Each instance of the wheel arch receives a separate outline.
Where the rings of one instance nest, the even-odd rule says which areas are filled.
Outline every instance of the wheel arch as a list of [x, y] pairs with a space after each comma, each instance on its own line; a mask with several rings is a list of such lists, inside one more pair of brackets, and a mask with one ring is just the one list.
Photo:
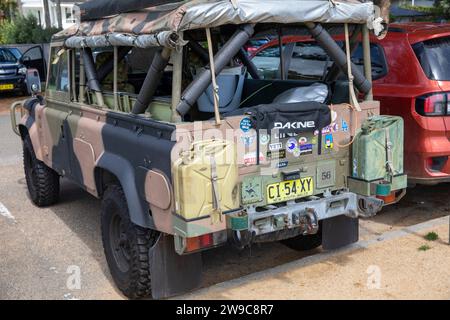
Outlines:
[[108, 184], [115, 183], [120, 184], [124, 192], [127, 202], [130, 218], [133, 223], [142, 227], [147, 228], [155, 229], [154, 223], [149, 211], [149, 207], [146, 201], [140, 196], [136, 182], [135, 171], [133, 165], [125, 159], [117, 155], [106, 152], [105, 151], [99, 159], [95, 168], [94, 169], [94, 175], [98, 196], [102, 197], [105, 190]]
[[25, 139], [27, 135], [29, 135], [28, 129], [25, 125], [21, 124], [20, 125], [19, 123], [18, 128], [20, 135], [21, 139], [23, 140]]

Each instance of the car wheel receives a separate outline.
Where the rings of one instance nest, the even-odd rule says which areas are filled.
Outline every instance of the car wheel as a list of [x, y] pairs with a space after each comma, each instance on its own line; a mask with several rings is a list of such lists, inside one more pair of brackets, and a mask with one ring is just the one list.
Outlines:
[[31, 94], [28, 89], [26, 85], [25, 87], [22, 88], [20, 92], [22, 96], [31, 96]]
[[42, 207], [49, 206], [56, 203], [59, 198], [59, 189], [60, 191], [59, 174], [47, 166], [41, 161], [36, 158], [30, 137], [27, 135], [23, 142], [23, 154], [24, 168], [27, 186], [31, 199], [35, 205]]
[[281, 241], [281, 243], [294, 250], [301, 251], [306, 251], [314, 249], [322, 245], [322, 230], [320, 227], [318, 231], [316, 234], [308, 235], [300, 235], [293, 238], [288, 239]]
[[121, 186], [113, 184], [107, 187], [104, 193], [101, 210], [101, 224], [103, 245], [107, 262], [113, 279], [117, 286], [126, 297], [133, 299], [147, 297], [151, 296], [151, 283], [149, 250], [156, 242], [160, 233], [150, 229], [143, 228], [134, 224], [130, 220], [126, 198]]

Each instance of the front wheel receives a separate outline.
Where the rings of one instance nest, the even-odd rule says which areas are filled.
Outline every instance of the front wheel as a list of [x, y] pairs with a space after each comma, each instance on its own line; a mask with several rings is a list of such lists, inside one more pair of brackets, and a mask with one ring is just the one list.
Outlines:
[[305, 251], [312, 250], [322, 245], [322, 228], [319, 228], [318, 232], [316, 234], [308, 235], [300, 235], [293, 238], [288, 239], [281, 241], [281, 243], [294, 250], [301, 251]]
[[103, 245], [106, 258], [113, 279], [117, 286], [128, 298], [135, 299], [151, 296], [151, 283], [149, 250], [154, 245], [158, 238], [159, 232], [149, 229], [143, 228], [132, 223], [129, 216], [127, 202], [122, 187], [114, 184], [107, 187], [103, 197], [101, 212], [101, 224]]
[[24, 138], [23, 145], [23, 154], [24, 168], [27, 186], [31, 199], [35, 205], [42, 207], [49, 206], [58, 202], [60, 186], [59, 181], [60, 178], [57, 172], [56, 172], [47, 166], [41, 161], [36, 158], [30, 137], [28, 135]]

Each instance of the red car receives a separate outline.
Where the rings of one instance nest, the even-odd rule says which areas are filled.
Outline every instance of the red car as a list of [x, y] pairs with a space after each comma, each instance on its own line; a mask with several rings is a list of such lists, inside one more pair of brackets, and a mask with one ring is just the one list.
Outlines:
[[[405, 169], [410, 183], [431, 184], [450, 181], [450, 24], [412, 23], [408, 24], [391, 24], [387, 36], [382, 40], [371, 37], [371, 48], [374, 99], [381, 101], [381, 113], [402, 116], [405, 122]], [[285, 57], [289, 78], [324, 80], [331, 64], [325, 52], [308, 36], [291, 36], [287, 35], [283, 37], [284, 50], [293, 53]], [[279, 76], [279, 55], [278, 40], [275, 39], [261, 47], [252, 55], [253, 61], [265, 78]], [[362, 47], [358, 46], [352, 56], [352, 62], [362, 65]], [[342, 45], [343, 35], [336, 35], [335, 40]]]

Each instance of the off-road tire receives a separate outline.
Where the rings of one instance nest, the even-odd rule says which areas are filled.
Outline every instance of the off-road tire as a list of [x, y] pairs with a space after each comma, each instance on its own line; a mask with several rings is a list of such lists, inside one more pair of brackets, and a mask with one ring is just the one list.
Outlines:
[[47, 166], [41, 161], [36, 158], [30, 137], [27, 135], [23, 141], [23, 156], [25, 177], [30, 197], [34, 204], [41, 208], [55, 204], [59, 198], [60, 186], [59, 182], [60, 178], [57, 172]]
[[312, 250], [322, 245], [322, 228], [319, 228], [318, 232], [316, 234], [310, 235], [300, 235], [293, 238], [288, 239], [281, 241], [281, 243], [294, 250], [299, 251], [305, 251]]
[[130, 219], [126, 198], [122, 188], [120, 185], [113, 184], [108, 186], [104, 193], [101, 208], [101, 224], [103, 245], [106, 258], [112, 277], [116, 285], [122, 292], [127, 297], [131, 299], [137, 299], [151, 296], [151, 286], [150, 263], [149, 250], [154, 245], [158, 238], [159, 232], [149, 229], [143, 228], [132, 223]]

